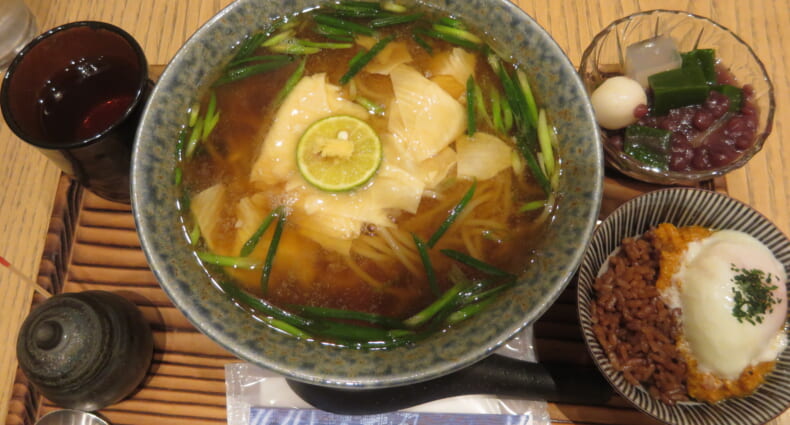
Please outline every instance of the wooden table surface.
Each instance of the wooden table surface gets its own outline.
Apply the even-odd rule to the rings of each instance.
[[[598,31],[613,20],[634,12],[659,8],[687,10],[713,19],[741,36],[764,62],[776,88],[777,110],[773,133],[769,136],[764,149],[743,168],[725,177],[729,194],[751,205],[774,221],[785,234],[790,234],[790,166],[790,144],[781,145],[790,132],[783,122],[790,122],[790,113],[786,102],[790,97],[790,85],[786,73],[790,68],[790,11],[783,0],[763,0],[744,3],[737,0],[621,0],[617,1],[539,0],[521,0],[515,2],[550,32],[574,63],[578,64],[585,47]],[[0,121],[0,250],[0,254],[25,275],[36,276],[46,242],[46,236],[60,171],[37,151],[22,142]],[[42,30],[75,20],[97,20],[109,22],[124,28],[140,42],[151,64],[166,64],[185,40],[200,26],[232,0],[26,0]],[[0,266],[0,424],[5,424],[16,370],[15,341],[18,330],[29,309],[33,293],[23,280],[6,268]],[[790,410],[771,423],[790,425]]]

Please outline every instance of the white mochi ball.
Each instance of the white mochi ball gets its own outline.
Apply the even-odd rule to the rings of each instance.
[[[638,120],[634,115],[635,108],[642,104],[647,105],[647,95],[643,88],[636,80],[623,76],[616,76],[606,80],[592,93],[591,101],[599,125],[610,130],[620,129],[634,123]]]

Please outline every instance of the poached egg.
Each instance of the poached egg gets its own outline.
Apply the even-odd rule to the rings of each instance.
[[[672,271],[671,284],[661,292],[668,306],[681,309],[682,331],[680,347],[687,357],[689,368],[689,390],[692,397],[714,401],[720,398],[743,395],[753,390],[771,369],[774,361],[787,345],[785,322],[787,315],[787,277],[784,267],[767,247],[754,237],[740,231],[720,230],[700,239],[688,241],[684,252],[677,259],[678,263],[668,268]],[[662,273],[664,265],[662,256]]]

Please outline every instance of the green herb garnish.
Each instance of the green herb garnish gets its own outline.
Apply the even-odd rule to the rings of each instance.
[[[745,320],[753,325],[763,322],[764,314],[773,312],[773,305],[781,302],[781,299],[773,296],[772,291],[776,290],[778,287],[772,283],[772,275],[761,270],[757,269],[739,269],[733,264],[730,269],[738,274],[732,278],[736,286],[732,288],[734,296],[734,304],[732,312],[733,316],[741,323]]]

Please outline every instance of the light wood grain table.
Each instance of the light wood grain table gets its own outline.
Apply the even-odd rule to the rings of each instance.
[[[711,18],[740,35],[764,62],[776,88],[777,107],[774,128],[763,150],[744,167],[726,177],[727,188],[730,195],[751,205],[774,221],[785,234],[790,234],[790,166],[790,144],[783,144],[790,133],[784,122],[790,123],[790,84],[786,74],[790,67],[790,10],[784,0],[763,0],[748,2],[733,0],[611,0],[591,1],[569,0],[522,0],[515,2],[550,32],[574,63],[578,64],[585,47],[599,30],[615,19],[634,12],[659,8],[685,10]],[[37,151],[22,142],[0,121],[0,253],[25,275],[35,277],[46,242],[46,235],[60,172]],[[125,29],[141,43],[150,64],[166,64],[191,33],[232,0],[26,0],[42,30],[75,20],[96,20],[110,22]],[[33,293],[22,279],[0,266],[0,423],[5,424],[16,371],[15,340],[20,325],[29,310]],[[790,425],[790,410],[772,423]],[[563,416],[552,410],[552,416],[561,421]]]

